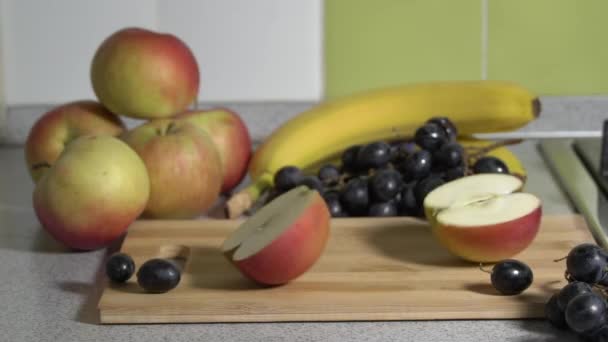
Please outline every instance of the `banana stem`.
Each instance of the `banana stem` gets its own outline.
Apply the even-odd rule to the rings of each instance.
[[[272,176],[268,174],[264,174],[257,180],[231,197],[225,204],[225,208],[226,217],[231,219],[239,217],[246,211],[251,208],[254,204],[266,190],[272,186]]]

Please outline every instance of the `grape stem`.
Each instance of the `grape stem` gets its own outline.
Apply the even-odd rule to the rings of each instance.
[[[479,269],[484,272],[490,274],[492,274],[492,272],[486,269],[484,269],[484,267],[483,263],[479,263]]]
[[[564,257],[557,259],[552,260],[555,262],[559,262],[564,260],[567,259],[567,256],[564,256]]]
[[[471,165],[475,163],[476,160],[482,157],[492,150],[505,146],[518,144],[524,141],[518,137],[517,139],[509,139],[501,141],[496,142],[487,146],[481,147],[470,147],[464,148],[467,156],[467,163]]]
[[[570,273],[566,270],[564,273],[564,276],[566,280],[570,283],[575,281],[577,280],[573,277],[572,277]]]

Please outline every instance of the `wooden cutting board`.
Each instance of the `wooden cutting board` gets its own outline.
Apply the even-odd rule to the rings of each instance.
[[[437,244],[424,221],[407,218],[363,219],[333,219],[330,239],[323,255],[311,270],[293,282],[279,287],[262,288],[246,279],[221,255],[219,247],[228,234],[242,221],[222,220],[168,221],[138,221],[131,226],[121,250],[131,255],[139,266],[151,257],[176,257],[185,263],[182,279],[177,288],[165,294],[146,294],[139,288],[134,277],[125,285],[108,284],[99,302],[101,323],[237,322],[298,321],[481,319],[533,318],[543,317],[543,306],[550,295],[564,285],[565,261],[552,261],[567,255],[572,246],[592,239],[581,217],[573,215],[544,216],[539,234],[531,246],[516,257],[530,265],[534,273],[534,284],[520,296],[501,296],[490,286],[490,275],[479,270],[478,265],[464,262],[452,256]]]

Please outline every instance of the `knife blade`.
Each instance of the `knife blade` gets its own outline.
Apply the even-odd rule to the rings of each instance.
[[[597,244],[606,249],[608,248],[608,237],[606,227],[608,227],[608,200],[598,184],[590,173],[577,154],[574,149],[574,141],[570,139],[552,139],[540,141],[539,147],[555,177],[579,213],[584,217]]]

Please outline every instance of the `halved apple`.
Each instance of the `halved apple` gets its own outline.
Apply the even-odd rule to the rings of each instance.
[[[248,219],[223,243],[222,250],[227,258],[246,276],[259,283],[267,285],[277,285],[284,284],[298,277],[308,270],[320,257],[328,240],[330,223],[330,214],[324,201],[317,191],[311,190],[303,185],[285,193],[273,200]]]
[[[542,213],[541,200],[532,194],[520,192],[524,183],[515,176],[500,174],[479,174],[448,182],[429,193],[424,201],[425,213],[432,227],[432,232],[441,244],[453,254],[467,260],[477,262],[494,262],[511,257],[527,248],[534,239],[539,229]]]

